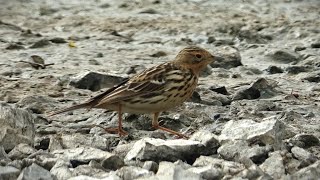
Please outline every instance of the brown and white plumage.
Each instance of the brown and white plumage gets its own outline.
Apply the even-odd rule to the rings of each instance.
[[[200,71],[206,67],[215,58],[209,52],[201,48],[194,46],[193,46],[182,49],[173,61],[155,66],[151,68],[147,69],[140,73],[114,87],[92,98],[84,103],[54,112],[50,116],[57,114],[81,108],[100,108],[118,111],[119,115],[119,120],[118,133],[121,135],[127,134],[122,130],[121,117],[122,112],[137,113],[150,113],[154,114],[152,123],[153,127],[164,130],[181,137],[185,137],[184,135],[169,129],[159,126],[158,119],[160,112],[170,109],[181,104],[189,98],[190,98],[197,85],[199,75]]]

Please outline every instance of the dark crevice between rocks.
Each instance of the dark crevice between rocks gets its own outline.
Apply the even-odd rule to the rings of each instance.
[[[50,138],[46,138],[42,139],[39,143],[40,144],[35,145],[35,149],[40,150],[40,149],[45,150],[47,150],[49,146],[50,142]]]
[[[75,168],[81,165],[88,165],[89,163],[90,162],[86,162],[75,160],[70,160],[70,162],[73,168]]]

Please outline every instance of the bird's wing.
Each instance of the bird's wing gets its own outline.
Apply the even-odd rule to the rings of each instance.
[[[104,104],[111,104],[130,99],[138,96],[142,96],[147,95],[151,93],[155,93],[159,92],[159,93],[166,89],[168,84],[167,73],[174,70],[176,67],[168,63],[165,63],[146,70],[139,74],[133,77],[127,82],[104,96],[95,107],[97,107]]]

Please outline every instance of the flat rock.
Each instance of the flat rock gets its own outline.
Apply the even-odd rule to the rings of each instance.
[[[271,154],[268,159],[266,159],[264,163],[260,165],[260,168],[265,172],[271,176],[271,177],[275,179],[279,179],[285,176],[285,171],[284,160],[282,156],[280,151],[276,151],[272,153]]]
[[[211,166],[217,169],[221,172],[221,176],[230,175],[234,175],[244,170],[245,168],[246,167],[242,164],[237,162],[223,160],[223,159],[216,158],[209,156],[200,156],[200,157],[196,159],[196,161],[191,165],[194,167],[202,167]]]
[[[24,168],[18,178],[18,180],[35,180],[39,179],[39,180],[43,179],[48,180],[53,180],[54,178],[50,172],[42,167],[36,164],[32,164],[31,166]]]
[[[72,166],[71,165],[70,163],[65,161],[66,160],[59,159],[53,167],[51,168],[50,173],[56,177],[58,179],[68,179],[72,177],[72,173],[70,169],[68,168]]]
[[[72,177],[67,180],[102,180],[100,179],[107,180],[120,180],[122,179],[113,173],[110,173],[109,175],[98,178],[93,177],[85,175],[81,175]]]
[[[233,141],[230,141],[226,143],[223,144],[218,150],[218,154],[222,157],[227,160],[231,160],[235,161],[242,158],[248,158],[253,161],[253,162],[258,164],[261,163],[267,158],[268,154],[272,149],[272,147],[267,145],[268,146],[263,146],[255,145],[249,146],[248,142],[247,142],[243,140],[237,140]]]
[[[272,145],[275,149],[279,149],[282,145],[282,140],[288,138],[292,137],[294,135],[285,124],[278,120],[271,117],[265,119],[260,123],[251,120],[245,119],[237,121],[232,120],[227,122],[224,127],[219,138],[221,144],[226,141],[235,140],[246,140],[252,142],[258,140],[263,143]]]
[[[190,140],[197,141],[204,145],[204,149],[208,150],[207,151],[207,153],[202,154],[204,155],[210,155],[215,154],[217,150],[220,145],[219,141],[219,137],[218,136],[214,134],[209,131],[205,130],[201,130],[196,132],[190,137]]]
[[[203,144],[197,141],[187,140],[182,139],[172,140],[166,140],[150,138],[145,138],[136,142],[133,147],[128,153],[125,158],[125,161],[136,160],[140,160],[144,161],[147,160],[151,160],[156,162],[163,161],[175,161],[181,159],[181,160],[192,161],[206,151]]]
[[[35,149],[29,145],[27,144],[18,144],[20,145],[15,146],[15,148],[8,153],[10,154],[8,154],[11,159],[22,159],[27,157],[32,154],[36,152],[36,149]]]
[[[222,173],[221,169],[217,168],[212,165],[206,165],[208,166],[198,167],[192,167],[187,170],[190,171],[196,174],[199,174],[202,179],[221,179],[222,177]]]
[[[296,158],[301,161],[302,161],[303,165],[303,166],[307,166],[317,161],[317,160],[316,156],[304,149],[296,146],[295,145],[292,149],[291,147],[291,151],[295,158]]]
[[[76,133],[72,133],[74,134],[63,134],[58,137],[57,140],[59,140],[60,144],[63,144],[63,147],[67,149],[78,148],[76,147],[84,146],[88,146],[99,149],[103,150],[107,150],[108,148],[108,139],[98,135],[86,134]]]
[[[269,175],[264,172],[263,172],[261,168],[255,164],[252,165],[246,169],[245,169],[235,176],[238,177],[245,179],[254,179],[269,180],[273,180],[273,178]]]
[[[104,159],[115,155],[105,151],[102,151],[102,150],[90,147],[78,147],[80,148],[67,149],[57,150],[52,152],[55,156],[55,157],[68,160],[69,161],[88,162],[92,160],[101,161]]]
[[[121,168],[116,171],[116,175],[120,177],[121,179],[126,180],[130,180],[144,177],[148,177],[147,178],[153,175],[154,173],[145,169],[139,167],[133,166],[126,166]]]
[[[6,151],[12,149],[17,145],[21,143],[25,143],[30,145],[33,146],[34,142],[35,132],[34,121],[34,117],[30,113],[25,110],[17,108],[15,108],[5,103],[0,103],[0,142],[2,142],[2,145]]]
[[[7,180],[16,180],[20,173],[20,170],[14,167],[10,166],[0,166],[0,179]]]
[[[85,175],[87,176],[99,178],[108,176],[108,173],[102,169],[98,168],[95,168],[89,165],[85,165],[87,164],[83,165],[80,165],[73,169],[72,170],[72,176],[76,176]]]
[[[152,177],[149,178],[151,179],[155,179],[178,180],[182,180],[186,179],[191,180],[200,180],[202,179],[200,173],[198,174],[188,170],[184,165],[176,162],[177,163],[168,162],[164,161],[159,163],[159,169],[156,175]]]
[[[310,180],[314,180],[319,179],[320,175],[320,160],[318,160],[318,161],[314,163],[307,167],[303,168],[296,172],[297,173],[292,174],[291,178],[294,179],[301,180],[299,179]]]
[[[37,95],[30,95],[32,96],[28,96],[21,99],[17,104],[19,107],[24,108],[33,112],[37,114],[42,114],[49,109],[53,109],[54,107],[54,101],[51,99],[45,96]]]

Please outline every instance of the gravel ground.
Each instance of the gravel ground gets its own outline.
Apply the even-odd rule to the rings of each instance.
[[[134,1],[78,0],[14,0],[10,1],[0,0],[0,179],[89,179],[274,179],[320,179],[320,167],[320,55],[320,1],[314,0],[249,1],[155,0]],[[48,118],[46,114],[51,111],[84,101],[94,95],[147,68],[173,59],[180,50],[189,45],[197,45],[223,57],[218,61],[213,63],[202,73],[198,88],[192,99],[176,109],[162,113],[160,120],[162,125],[189,135],[189,140],[178,139],[164,132],[152,129],[150,116],[125,114],[124,129],[131,134],[125,137],[109,134],[100,127],[111,127],[117,124],[116,113],[103,110],[79,110]]]

